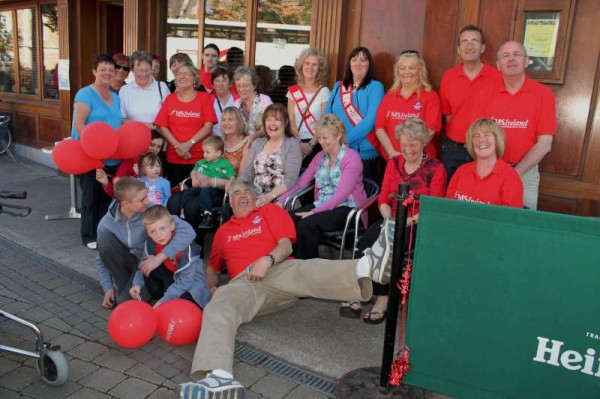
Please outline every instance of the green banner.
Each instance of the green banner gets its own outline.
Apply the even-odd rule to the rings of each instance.
[[[407,328],[407,344],[410,350],[411,369],[403,381],[408,384],[463,399],[512,398],[575,399],[600,398],[600,245],[600,220],[427,197],[422,197],[420,206],[419,225],[410,291]]]

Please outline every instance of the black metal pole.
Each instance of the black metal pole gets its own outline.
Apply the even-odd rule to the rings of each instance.
[[[399,197],[396,204],[396,215],[394,237],[394,242],[392,256],[392,266],[390,282],[388,303],[383,352],[381,371],[380,387],[388,388],[389,376],[394,356],[395,344],[400,297],[399,291],[396,287],[402,273],[402,260],[404,256],[404,244],[406,237],[406,228],[408,212],[408,208],[402,205],[407,196],[409,191],[408,183],[401,183],[398,188],[398,193]]]

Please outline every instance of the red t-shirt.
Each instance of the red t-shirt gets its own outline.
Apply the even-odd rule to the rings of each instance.
[[[438,132],[441,127],[441,110],[439,97],[435,91],[425,91],[422,87],[418,93],[413,93],[407,100],[400,95],[400,89],[387,93],[382,100],[378,108],[375,125],[376,129],[384,129],[386,132],[395,150],[401,152],[401,147],[399,142],[395,136],[395,127],[411,117],[417,117],[423,120],[429,129]],[[431,157],[436,157],[436,149],[431,141],[427,146],[425,150]],[[387,160],[388,158],[387,153],[382,149],[382,156]]]
[[[392,201],[390,198],[390,194],[398,192],[398,187],[400,183],[406,182],[409,186],[409,190],[417,194],[441,197],[445,196],[447,176],[446,171],[442,164],[436,159],[426,154],[419,168],[411,174],[407,173],[404,168],[405,160],[402,155],[388,161],[385,172],[378,201],[379,206],[386,204],[392,208],[392,217],[396,214],[396,200]],[[418,203],[413,213],[418,215]]]
[[[206,89],[208,93],[212,93],[213,89],[212,80],[212,72],[207,72],[202,68],[201,68],[197,71],[199,72],[200,82]]]
[[[215,235],[209,261],[210,268],[219,273],[225,263],[232,279],[259,258],[265,256],[277,246],[280,239],[289,238],[293,244],[296,238],[296,232],[294,224],[288,213],[280,207],[274,204],[266,204],[251,212],[247,217],[239,219],[233,217],[219,228]]]
[[[500,81],[501,75],[497,69],[483,62],[483,67],[475,79],[471,80],[463,73],[463,63],[445,72],[442,78],[440,86],[440,95],[442,114],[447,115],[448,119],[445,129],[447,137],[456,142],[461,143],[465,143],[465,134],[471,122],[469,118],[469,98],[475,95],[484,87],[494,83]]]
[[[155,119],[154,124],[161,127],[167,127],[179,142],[183,142],[187,141],[197,133],[204,125],[207,122],[217,123],[218,121],[214,111],[213,104],[209,95],[203,92],[195,92],[196,96],[190,102],[183,102],[179,100],[176,93],[170,94],[165,100],[158,114]],[[190,152],[192,156],[189,160],[180,157],[172,146],[168,144],[166,152],[166,160],[171,163],[180,164],[193,164],[203,158],[202,144],[199,142],[191,147]]]
[[[483,203],[495,205],[507,206],[519,208],[523,208],[523,185],[520,177],[516,171],[504,161],[500,159],[496,163],[491,173],[481,179],[476,170],[477,161],[467,163],[458,168],[456,172],[452,177],[449,183],[446,197],[463,201]]]
[[[556,118],[555,99],[551,89],[527,77],[520,90],[513,95],[508,92],[502,80],[497,83],[483,89],[474,98],[471,121],[481,118],[492,118],[504,129],[507,139],[507,143],[503,158],[510,165],[516,165],[537,142],[537,136],[544,135],[554,135],[556,131]]]

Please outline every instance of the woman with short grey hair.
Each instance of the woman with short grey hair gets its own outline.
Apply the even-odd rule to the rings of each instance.
[[[241,96],[235,101],[234,106],[240,109],[246,123],[246,133],[252,135],[262,129],[262,115],[265,109],[273,103],[270,97],[264,94],[257,93],[257,89],[260,79],[254,68],[242,66],[235,70],[233,78],[237,92]]]
[[[144,51],[135,51],[130,57],[130,63],[134,78],[132,82],[126,85],[120,90],[119,95],[121,107],[121,111],[124,121],[137,121],[145,124],[152,128],[155,119],[165,99],[170,93],[166,83],[156,81],[153,76],[152,69],[152,56],[148,53]]]

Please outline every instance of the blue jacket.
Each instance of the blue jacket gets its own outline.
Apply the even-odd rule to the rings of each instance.
[[[200,258],[200,247],[193,242],[183,251],[178,263],[177,269],[174,273],[174,283],[169,286],[164,295],[164,296],[158,300],[162,303],[172,299],[180,298],[184,293],[189,292],[195,301],[204,309],[210,298],[210,293],[207,282],[205,277],[203,264]],[[144,256],[152,255],[156,255],[156,245],[151,239],[147,239],[145,245]],[[142,272],[138,269],[133,281],[134,286],[144,286],[144,277]]]
[[[345,125],[348,144],[353,150],[359,153],[362,160],[368,160],[376,158],[378,154],[376,150],[366,139],[367,135],[373,131],[375,127],[376,116],[378,107],[384,96],[384,88],[381,82],[373,79],[368,85],[359,90],[355,90],[352,95],[353,103],[364,119],[355,126],[353,126],[344,109],[341,99],[339,81],[334,85],[325,110],[325,114],[332,113],[339,117]]]
[[[101,220],[98,226],[97,236],[100,237],[104,234],[111,233],[115,235],[117,239],[127,246],[132,254],[141,260],[144,254],[144,244],[148,237],[145,230],[143,222],[142,214],[137,214],[128,220],[122,217],[118,210],[119,206],[118,201],[113,201],[109,207],[108,211]],[[187,248],[194,239],[196,235],[192,227],[186,222],[180,219],[176,216],[172,216],[175,223],[175,229],[176,235],[167,246],[162,251],[168,258],[172,259],[180,252]],[[101,286],[105,292],[114,289],[111,275],[98,254],[96,258],[96,266],[99,276]]]

